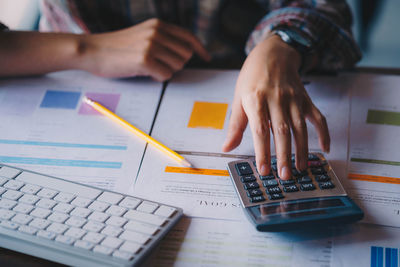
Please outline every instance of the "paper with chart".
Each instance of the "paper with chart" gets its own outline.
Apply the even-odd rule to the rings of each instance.
[[[83,72],[68,71],[56,73],[41,77],[0,81],[0,158],[1,162],[67,179],[117,191],[126,192],[136,176],[144,150],[145,143],[137,138],[115,123],[98,113],[82,102],[83,96],[87,96],[102,103],[122,117],[144,131],[149,131],[161,93],[161,84],[147,80],[115,80],[99,78]]]
[[[364,222],[400,227],[400,145],[399,141],[400,131],[400,77],[388,75],[365,75],[358,75],[358,80],[354,82],[351,109],[351,126],[349,160],[349,180],[352,196],[364,211],[366,215]]]

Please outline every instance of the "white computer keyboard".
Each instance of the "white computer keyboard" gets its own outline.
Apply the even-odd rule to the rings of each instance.
[[[9,249],[69,265],[90,266],[130,266],[139,264],[150,251],[175,224],[182,215],[182,209],[155,202],[108,191],[37,173],[0,164],[0,246]]]

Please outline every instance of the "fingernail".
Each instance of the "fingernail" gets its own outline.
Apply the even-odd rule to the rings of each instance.
[[[281,177],[285,179],[289,179],[290,177],[290,172],[288,167],[284,166],[281,170]]]
[[[267,175],[268,174],[267,165],[266,164],[262,164],[261,166],[260,173],[263,175]]]

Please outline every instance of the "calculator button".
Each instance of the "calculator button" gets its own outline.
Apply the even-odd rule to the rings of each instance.
[[[248,175],[253,174],[252,168],[251,167],[249,163],[247,162],[240,162],[242,163],[237,163],[236,166],[237,171],[240,176]]]
[[[320,175],[315,175],[315,180],[319,182],[323,182],[331,180],[330,179],[330,177],[326,174],[322,174]]]
[[[281,193],[282,192],[280,188],[281,187],[276,186],[274,187],[270,187],[266,189],[266,193],[269,194]]]
[[[275,193],[273,194],[269,194],[268,196],[270,200],[274,200],[279,199],[285,198],[284,197],[282,193]]]
[[[265,199],[262,195],[260,196],[251,197],[250,200],[252,203],[258,202],[265,201]]]
[[[248,182],[250,183],[246,183],[245,182],[244,187],[246,190],[259,188],[259,184],[256,182]]]
[[[280,180],[280,184],[283,185],[294,185],[295,183],[296,182],[292,179],[288,180]]]
[[[244,183],[256,181],[256,179],[254,175],[245,175],[247,176],[242,176],[241,179],[242,182]]]
[[[314,190],[316,189],[314,185],[315,184],[309,183],[305,183],[300,185],[300,189],[303,191],[309,191]]]
[[[247,195],[250,197],[262,195],[263,194],[261,190],[259,189],[252,189],[247,191]]]
[[[312,179],[308,176],[305,176],[297,178],[297,182],[301,184],[306,183],[311,183],[312,181]]]
[[[324,168],[322,167],[319,167],[315,168],[311,168],[311,170],[312,174],[317,175],[322,174],[326,174],[326,172]]]
[[[309,160],[308,165],[310,168],[321,167],[324,165],[323,162],[319,161],[310,161]]]
[[[276,164],[272,164],[271,166],[272,170],[275,170],[273,171],[277,172],[277,165]]]
[[[310,161],[314,161],[319,160],[319,157],[315,154],[309,154],[308,157],[309,162]]]
[[[270,187],[277,186],[278,184],[278,183],[275,179],[272,179],[268,180],[264,180],[263,182],[263,186],[266,187]]]
[[[296,170],[298,169],[292,169],[292,174],[297,177],[302,176],[304,176],[308,174],[307,170],[301,171]]]
[[[276,157],[272,157],[271,160],[271,164],[276,165],[277,163],[277,158]]]
[[[286,185],[288,186],[283,186],[283,190],[286,192],[295,192],[299,191],[298,187],[295,185]]]
[[[264,176],[259,175],[261,176],[258,177],[262,180],[276,179],[274,178],[276,177],[272,174]]]
[[[330,189],[335,187],[333,183],[330,181],[325,181],[327,182],[323,182],[319,183],[319,187],[322,189]]]

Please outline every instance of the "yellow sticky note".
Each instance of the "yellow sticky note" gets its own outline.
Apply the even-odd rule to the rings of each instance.
[[[203,102],[195,101],[193,107],[189,122],[187,127],[192,128],[206,128],[219,129],[223,129],[227,110],[228,108],[228,103],[223,103]]]

